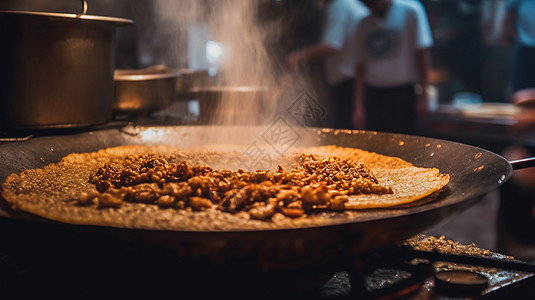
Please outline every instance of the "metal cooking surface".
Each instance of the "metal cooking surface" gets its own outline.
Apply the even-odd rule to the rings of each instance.
[[[418,166],[439,168],[442,173],[450,174],[451,179],[439,200],[419,207],[398,210],[378,211],[364,211],[359,220],[372,220],[386,217],[411,214],[459,203],[467,199],[478,197],[496,188],[509,178],[512,171],[507,161],[497,155],[479,148],[447,141],[421,137],[371,132],[305,128],[294,128],[295,143],[288,147],[282,144],[265,143],[272,133],[266,132],[264,127],[175,126],[171,127],[128,127],[61,136],[39,137],[25,142],[8,144],[0,147],[0,182],[12,173],[19,173],[25,169],[38,168],[50,163],[59,161],[63,157],[73,152],[89,152],[108,147],[132,144],[166,144],[171,146],[187,148],[212,144],[242,145],[244,153],[250,149],[252,145],[258,146],[263,140],[265,147],[273,146],[270,150],[291,152],[296,147],[334,144],[339,146],[360,148],[386,155],[398,156]]]
[[[43,266],[43,270],[54,270],[55,278],[64,278],[66,274],[76,274],[86,279],[102,275],[101,268],[122,270],[117,276],[125,276],[123,282],[129,286],[150,274],[173,274],[188,282],[182,287],[197,286],[196,278],[218,281],[235,276],[241,276],[239,280],[257,284],[266,278],[279,280],[283,274],[296,278],[312,279],[346,270],[358,256],[364,253],[402,243],[407,239],[446,220],[477,202],[482,196],[498,187],[511,176],[512,168],[506,160],[496,154],[471,146],[440,140],[421,137],[372,132],[307,128],[251,127],[193,126],[127,127],[72,134],[39,137],[0,146],[0,182],[12,173],[19,173],[26,169],[42,167],[74,152],[89,152],[108,147],[133,144],[153,145],[158,144],[187,148],[213,144],[227,144],[242,147],[245,154],[254,149],[276,155],[303,146],[334,145],[359,148],[385,155],[397,156],[422,167],[438,167],[441,172],[450,174],[450,182],[437,200],[420,206],[405,208],[363,211],[347,223],[294,229],[208,232],[163,231],[75,225],[43,221],[23,213],[14,213],[0,205],[0,241],[5,247],[5,251],[31,264]],[[156,275],[153,281],[173,279]],[[132,261],[137,262],[132,270]]]
[[[512,172],[510,164],[500,156],[482,149],[462,144],[423,137],[361,131],[323,129],[291,127],[282,131],[276,128],[229,126],[192,126],[138,127],[129,126],[120,128],[93,131],[75,134],[38,137],[27,141],[7,144],[0,147],[0,182],[11,173],[19,173],[26,169],[40,168],[47,164],[58,161],[63,157],[74,152],[89,152],[104,148],[122,145],[137,144],[150,145],[165,144],[172,146],[186,148],[217,144],[230,145],[242,147],[244,152],[255,150],[270,152],[272,156],[281,154],[303,146],[334,145],[359,148],[385,155],[397,156],[422,167],[435,167],[450,175],[450,181],[437,200],[427,204],[410,208],[362,211],[351,223],[368,223],[358,230],[366,230],[365,235],[373,238],[372,234],[380,232],[389,236],[396,236],[396,240],[409,237],[442,221],[472,205],[480,197],[498,187],[509,178]],[[406,221],[405,228],[392,220],[392,227],[386,225],[382,220],[401,219]],[[381,229],[371,225],[374,221],[381,222]],[[0,211],[4,215],[10,215],[4,211]]]

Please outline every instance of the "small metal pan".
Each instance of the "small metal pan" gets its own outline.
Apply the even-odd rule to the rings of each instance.
[[[115,70],[114,75],[114,96],[113,109],[115,118],[123,115],[134,116],[145,115],[160,110],[165,109],[175,99],[175,88],[180,72],[162,65],[159,65],[139,70]]]

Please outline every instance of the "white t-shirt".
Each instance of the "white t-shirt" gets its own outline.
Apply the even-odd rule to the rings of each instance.
[[[384,18],[372,14],[364,18],[359,24],[355,38],[355,64],[364,63],[366,72],[365,78],[366,84],[377,87],[387,87],[404,85],[416,82],[418,78],[416,55],[417,50],[432,47],[433,39],[426,13],[421,3],[415,0],[392,0],[391,6]]]
[[[329,84],[336,84],[348,78],[354,78],[354,71],[353,57],[354,53],[352,41],[354,36],[357,25],[362,18],[369,14],[368,10],[359,0],[334,0],[329,5],[327,11],[325,29],[323,35],[322,42],[329,45],[338,51],[326,59],[326,76]]]
[[[511,11],[517,15],[517,20],[516,27],[518,38],[519,44],[531,47],[535,47],[535,0],[507,0],[507,10]]]

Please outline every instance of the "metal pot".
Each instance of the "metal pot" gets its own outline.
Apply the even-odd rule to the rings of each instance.
[[[119,25],[132,24],[132,20],[83,14],[87,8],[84,4],[84,12],[80,14],[51,13],[20,11],[0,11],[0,28],[4,29],[0,38],[0,59],[1,63],[0,74],[0,126],[6,128],[48,128],[81,127],[107,122],[112,118],[113,76],[115,60],[115,27]]]
[[[190,100],[194,98],[197,91],[202,88],[214,85],[214,78],[209,74],[208,70],[200,70],[184,69],[180,69],[180,75],[177,81],[176,86],[176,93],[177,99],[182,100]]]
[[[170,69],[162,65],[158,65],[140,70],[115,70],[114,75],[114,99],[113,108],[115,116],[123,114],[130,115],[136,115],[149,113],[166,108],[174,99],[175,93],[176,81],[181,72]]]
[[[200,88],[195,94],[195,98],[198,100],[200,113],[199,119],[200,123],[205,123],[221,125],[254,125],[265,124],[273,120],[273,116],[276,105],[276,95],[270,87],[262,86],[211,86]]]

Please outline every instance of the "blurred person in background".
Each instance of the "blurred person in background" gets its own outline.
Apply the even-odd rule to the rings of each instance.
[[[430,64],[430,54],[429,49],[434,42],[426,12],[422,4],[415,0],[361,0],[369,9],[371,13],[361,21],[356,33],[355,50],[356,81],[355,106],[353,120],[356,128],[372,130],[405,133],[410,133],[414,131],[418,116],[423,117],[428,111],[428,98],[427,93]]]
[[[352,43],[356,28],[361,19],[367,15],[368,11],[364,5],[356,0],[326,0],[326,19],[321,41],[309,47],[292,52],[286,58],[286,65],[289,70],[293,71],[297,69],[299,65],[307,61],[313,61],[324,60],[328,90],[330,119],[330,126],[338,128],[352,128],[352,118],[354,87],[354,78],[353,57],[354,51]]]
[[[535,0],[506,0],[507,11],[504,23],[504,41],[507,46],[513,46],[512,52],[511,71],[511,91],[514,92],[526,88],[535,88]]]
[[[510,83],[511,94],[510,101],[524,109],[516,118],[516,122],[512,127],[513,132],[521,141],[521,136],[527,132],[535,130],[535,0],[507,0],[506,5],[507,11],[503,28],[505,46],[512,47]],[[500,205],[498,219],[498,251],[512,255],[519,259],[528,261],[535,262],[535,167],[514,171],[511,179],[500,188]],[[535,156],[535,148],[521,144],[517,144],[506,148],[501,154],[510,161]]]

